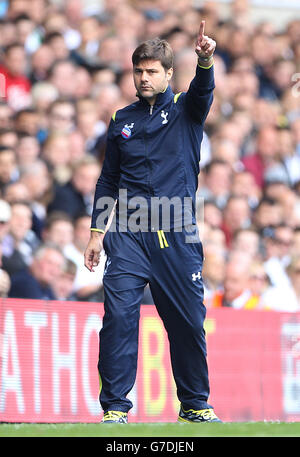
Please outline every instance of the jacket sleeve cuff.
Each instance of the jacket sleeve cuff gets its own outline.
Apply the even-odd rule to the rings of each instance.
[[[214,64],[214,60],[212,58],[212,63],[208,66],[203,66],[199,64],[199,60],[197,61],[197,65],[199,68],[207,70],[211,68]]]
[[[105,231],[105,230],[94,228],[93,227],[89,229],[91,230],[89,231],[95,231],[96,232],[103,233],[104,235]]]

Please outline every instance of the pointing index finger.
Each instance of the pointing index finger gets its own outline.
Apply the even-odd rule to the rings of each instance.
[[[199,38],[201,41],[204,35],[205,24],[205,20],[202,20],[200,25],[199,34]]]

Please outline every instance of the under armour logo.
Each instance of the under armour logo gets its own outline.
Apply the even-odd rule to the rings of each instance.
[[[193,273],[192,276],[192,280],[195,281],[198,279],[201,279],[201,273],[200,271],[196,273]]]
[[[161,111],[161,116],[163,119],[162,124],[167,124],[168,122],[167,115],[168,117],[168,112],[164,112],[164,110]]]

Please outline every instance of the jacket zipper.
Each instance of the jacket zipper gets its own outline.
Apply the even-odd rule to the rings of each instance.
[[[148,169],[148,184],[150,193],[151,193],[150,188],[151,190],[151,172],[150,161],[148,155],[147,141],[145,131],[144,132],[144,139],[145,145],[146,161]],[[152,116],[154,106],[152,105],[150,105],[149,113],[151,117],[151,114]]]

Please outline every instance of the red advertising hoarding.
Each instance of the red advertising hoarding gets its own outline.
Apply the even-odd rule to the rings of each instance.
[[[3,299],[0,302],[0,422],[98,422],[101,418],[101,411],[98,400],[99,382],[97,369],[98,351],[98,333],[102,324],[103,304],[92,303]],[[208,310],[206,324],[211,392],[210,402],[220,417],[225,421],[275,420],[300,420],[300,314],[257,311],[247,311],[227,309]],[[139,352],[137,380],[129,396],[135,405],[130,414],[130,422],[172,422],[177,420],[178,402],[170,364],[168,339],[161,321],[154,306],[145,305],[141,308]]]

